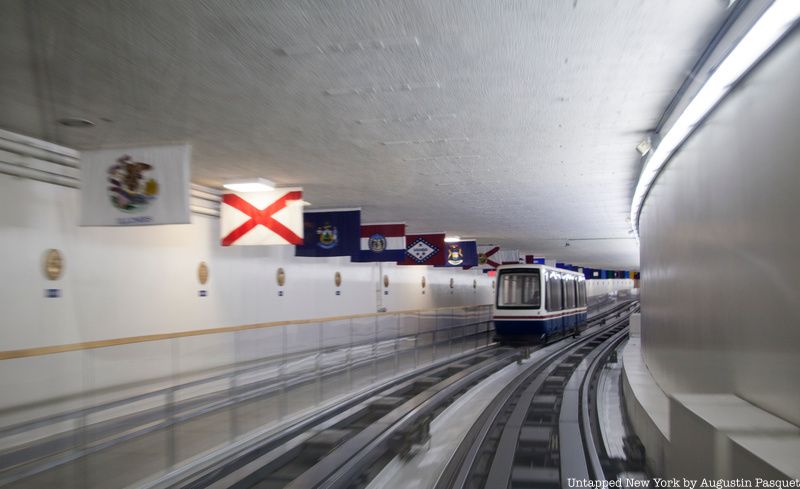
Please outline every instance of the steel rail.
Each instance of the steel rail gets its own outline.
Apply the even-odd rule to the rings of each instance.
[[[577,351],[627,321],[627,316],[621,317],[635,306],[635,301],[628,301],[609,309],[591,320],[592,323],[606,322],[614,316],[617,320],[590,335],[570,343],[536,362],[514,379],[492,402],[481,414],[453,455],[436,484],[436,489],[451,488],[464,488],[473,484],[472,477],[479,458],[490,434],[501,420],[503,411],[507,411],[511,403],[523,388],[522,397],[516,404],[515,411],[508,418],[500,438],[503,448],[498,447],[487,475],[485,487],[507,487],[510,480],[513,463],[513,455],[519,435],[521,424],[531,400],[544,382],[548,374],[556,370],[562,360],[573,355]]]
[[[177,485],[184,487],[227,487],[249,476],[263,466],[275,460],[277,455],[284,455],[288,449],[294,449],[298,443],[292,439],[329,428],[335,421],[347,418],[360,409],[371,399],[388,396],[419,379],[430,375],[434,372],[446,369],[474,358],[489,355],[501,348],[497,344],[492,344],[469,352],[458,355],[406,373],[388,381],[368,388],[353,396],[324,410],[311,415],[290,426],[268,436],[256,438],[247,443],[221,450],[202,460],[142,485],[147,488],[166,487]],[[279,449],[283,452],[276,455],[274,451]]]

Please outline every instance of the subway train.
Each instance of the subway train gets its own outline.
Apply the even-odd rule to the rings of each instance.
[[[532,265],[515,264],[498,266],[496,276],[496,293],[493,311],[493,319],[497,336],[502,340],[517,341],[528,341],[545,343],[553,339],[571,334],[576,336],[587,320],[587,298],[585,277],[580,273],[559,269],[544,265]]]

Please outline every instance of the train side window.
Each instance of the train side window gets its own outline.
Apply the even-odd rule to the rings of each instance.
[[[553,298],[552,307],[550,310],[554,311],[558,311],[563,310],[562,289],[561,279],[553,272],[550,279],[549,288],[551,289]]]
[[[573,283],[574,281],[572,277],[568,275],[563,277],[565,294],[564,297],[565,309],[571,309],[575,308],[575,289]]]
[[[584,308],[587,304],[586,291],[586,284],[585,280],[580,280],[578,289],[580,294],[580,306]]]

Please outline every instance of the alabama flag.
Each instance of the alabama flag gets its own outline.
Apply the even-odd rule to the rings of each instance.
[[[390,224],[362,224],[360,230],[360,251],[352,257],[352,261],[361,262],[381,262],[388,261],[395,262],[403,260],[405,253],[405,223],[392,223]]]
[[[444,266],[446,254],[444,239],[446,234],[442,233],[436,233],[434,234],[422,234],[406,235],[406,246],[404,259],[397,264],[401,265],[419,265]]]
[[[512,264],[519,263],[519,250],[501,250],[499,245],[478,245],[478,264],[483,269],[493,269],[502,264]]]
[[[223,193],[220,212],[221,246],[244,245],[303,245],[303,219],[302,188],[281,188],[267,192],[250,192],[246,193],[230,192]]]

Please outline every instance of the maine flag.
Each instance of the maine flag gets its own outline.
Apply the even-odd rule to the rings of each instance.
[[[445,262],[443,266],[448,267],[461,267],[468,268],[477,266],[478,262],[477,244],[476,241],[469,240],[445,244]]]
[[[360,227],[360,252],[353,256],[353,261],[360,262],[379,262],[388,261],[395,262],[403,260],[405,253],[405,223],[393,223],[389,224],[365,224]]]
[[[406,246],[404,259],[398,262],[399,265],[418,265],[443,266],[445,261],[446,251],[445,253],[444,233],[433,233],[431,234],[422,234],[406,235]]]
[[[295,249],[295,256],[319,257],[336,256],[353,256],[359,252],[360,210],[347,210],[325,211],[304,211],[303,216],[303,223],[304,239],[302,245],[297,245]]]

